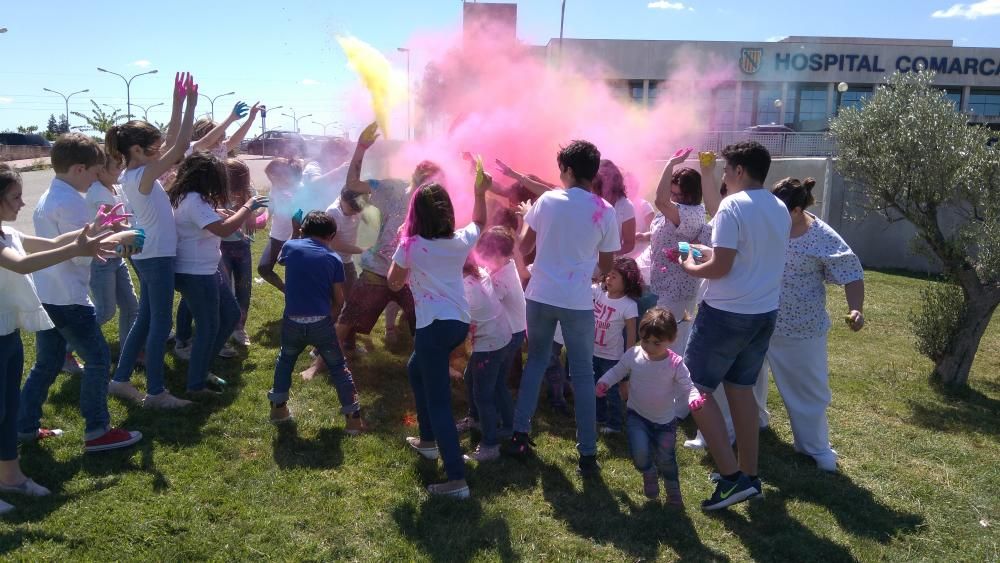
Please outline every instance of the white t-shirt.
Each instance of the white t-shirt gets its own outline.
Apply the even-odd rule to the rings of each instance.
[[[526,292],[526,298],[541,303],[573,310],[589,310],[593,307],[590,289],[592,275],[597,264],[599,252],[614,252],[620,250],[620,238],[616,214],[613,209],[604,199],[581,188],[574,187],[566,190],[549,190],[540,197],[525,216],[525,222],[536,232],[536,256],[532,273]]]
[[[632,202],[625,197],[620,197],[614,205],[617,221],[620,231],[625,222],[631,219],[635,219],[635,210]]]
[[[127,205],[134,214],[132,221],[133,226],[145,230],[145,239],[142,252],[133,256],[132,260],[139,260],[162,257],[172,257],[176,255],[177,247],[177,234],[170,201],[158,179],[154,181],[150,194],[144,195],[139,192],[139,185],[145,166],[123,171],[120,180]]]
[[[777,310],[779,306],[780,291],[790,233],[791,218],[783,202],[764,188],[742,190],[724,198],[713,220],[712,247],[733,249],[737,251],[731,271],[721,278],[709,280],[704,298],[706,303],[716,309],[739,314],[759,314]]]
[[[595,323],[594,356],[606,359],[617,360],[621,358],[625,350],[625,323],[627,319],[636,319],[638,315],[638,306],[634,300],[626,296],[612,300],[598,284],[592,286]]]
[[[506,314],[512,333],[518,333],[526,330],[527,326],[526,317],[526,302],[524,293],[514,260],[509,260],[505,265],[491,274],[494,289]]]
[[[213,275],[218,269],[221,254],[220,250],[221,238],[203,227],[222,220],[212,205],[204,201],[199,194],[191,192],[184,196],[179,203],[174,213],[178,240],[176,254],[175,273],[201,275]]]
[[[504,348],[511,340],[512,332],[503,307],[495,291],[488,271],[480,269],[480,277],[465,276],[463,280],[465,293],[469,306],[471,321],[471,332],[474,352],[492,352]]]
[[[426,327],[436,320],[458,320],[467,323],[471,321],[468,302],[465,295],[462,271],[466,259],[480,236],[480,229],[474,222],[456,232],[452,238],[430,240],[417,236],[401,241],[392,258],[396,264],[409,270],[408,283],[414,299],[417,329]]]
[[[661,360],[651,360],[641,346],[635,346],[626,352],[620,361],[609,371],[600,375],[599,383],[606,383],[609,387],[629,376],[629,397],[626,406],[651,422],[659,424],[668,424],[677,417],[675,398],[688,403],[700,397],[700,392],[693,385],[689,372],[680,356],[669,350],[667,357]]]
[[[34,332],[50,329],[54,326],[42,306],[31,274],[20,274],[5,268],[0,268],[0,285],[3,289],[0,293],[0,335],[7,335],[19,329]],[[10,227],[4,227],[0,240],[0,247],[10,248],[21,257],[26,256],[23,246],[23,234]]]
[[[118,204],[125,202],[119,188],[116,185],[114,193],[106,187],[99,181],[95,181],[88,189],[85,198],[92,214],[96,215],[102,205],[113,207]]]
[[[326,214],[335,222],[337,228],[336,233],[335,240],[352,245],[356,245],[359,225],[361,217],[361,213],[356,213],[352,215],[346,215],[342,210],[340,204],[341,203],[339,196],[326,210]],[[345,252],[335,252],[345,264],[352,259],[353,255]]]
[[[636,233],[648,232],[656,211],[650,203],[644,199],[637,199],[633,204],[636,222]],[[642,241],[636,240],[635,247],[627,256],[637,260],[650,246],[650,240]],[[648,252],[645,260],[648,266]],[[642,264],[639,265],[642,269]]]
[[[294,188],[285,188],[273,187],[269,195],[270,201],[271,219],[270,238],[284,242],[292,238],[294,230],[292,219],[293,215],[297,212],[297,209],[293,209]]]
[[[63,234],[80,229],[94,219],[84,195],[64,181],[57,178],[52,180],[50,188],[43,193],[34,211],[33,220],[36,236],[46,238],[55,238]],[[77,257],[35,272],[34,277],[38,295],[42,303],[52,305],[77,305],[92,306],[89,296],[90,257]]]

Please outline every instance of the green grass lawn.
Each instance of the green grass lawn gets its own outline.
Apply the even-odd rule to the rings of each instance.
[[[403,437],[413,434],[411,397],[404,368],[406,350],[384,351],[381,325],[373,336],[369,353],[352,366],[372,432],[354,439],[345,435],[334,389],[323,381],[301,382],[296,375],[291,402],[298,425],[280,429],[269,424],[266,396],[276,358],[281,296],[267,286],[255,285],[249,329],[255,344],[248,353],[216,369],[232,386],[218,401],[180,413],[149,412],[111,399],[113,423],[142,431],[146,438],[132,450],[83,456],[77,380],[62,375],[52,390],[43,423],[66,430],[62,438],[21,448],[25,472],[54,492],[41,500],[2,495],[19,508],[0,522],[0,555],[21,560],[470,560],[649,560],[996,561],[1000,556],[998,488],[1000,484],[1000,329],[995,321],[983,342],[968,392],[947,395],[928,382],[931,365],[915,352],[906,319],[925,281],[908,276],[868,272],[867,329],[856,335],[837,322],[831,335],[832,439],[841,459],[841,475],[821,474],[809,458],[793,453],[788,422],[777,391],[771,393],[772,428],[762,435],[761,469],[767,498],[713,514],[702,513],[697,504],[710,493],[706,455],[677,448],[687,510],[675,511],[645,499],[623,435],[600,439],[601,480],[583,482],[576,474],[573,422],[541,407],[536,424],[537,458],[521,462],[509,458],[468,471],[473,500],[429,499],[423,487],[444,477],[436,462],[423,461],[404,447]],[[168,388],[181,393],[187,364],[168,358]],[[841,290],[832,290],[828,306],[841,318],[844,299]],[[455,386],[455,413],[464,413],[463,391]],[[33,338],[26,337],[26,372],[33,360]],[[105,331],[116,352],[115,322]]]

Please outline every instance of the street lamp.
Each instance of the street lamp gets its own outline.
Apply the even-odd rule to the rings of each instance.
[[[236,94],[232,91],[227,93],[221,94],[214,97],[210,97],[205,94],[198,94],[206,98],[210,101],[210,115],[212,120],[214,120],[214,104],[215,100],[221,97]]]
[[[65,111],[67,127],[69,126],[69,109],[68,100],[73,96],[80,93],[84,93],[89,92],[89,89],[85,89],[80,91],[74,92],[67,95],[63,94],[60,92],[47,88],[43,88],[43,90],[52,93],[58,94],[64,98],[65,106]],[[3,28],[3,32],[5,32],[7,28]]]
[[[316,121],[311,122],[322,127],[323,129],[323,136],[327,135],[326,131],[328,126],[337,125],[340,123],[338,122],[332,122],[324,124]]]
[[[411,105],[410,96],[410,90],[411,86],[410,83],[411,79],[410,72],[410,66],[411,54],[409,48],[402,47],[398,47],[396,51],[406,53],[407,65],[407,87],[406,92],[407,114],[407,132],[406,139],[410,141],[411,137],[410,135],[411,129],[411,120],[410,109]]]
[[[260,109],[262,134],[261,138],[262,144],[261,155],[262,157],[266,155],[266,122],[267,112],[269,109],[272,111],[285,107],[283,106],[274,106],[270,108],[264,105],[260,105]]]
[[[132,80],[137,77],[150,74],[154,74],[158,72],[156,69],[134,75],[127,79],[122,75],[97,66],[98,71],[115,75],[123,79],[126,85],[127,101],[127,114],[126,118],[130,121],[132,117],[131,113],[130,92],[130,85]]]
[[[165,105],[164,101],[146,107],[136,104],[138,108],[144,111],[144,120],[148,122],[149,121],[148,116],[148,111],[153,108],[158,106]]]
[[[310,117],[314,114],[308,114],[301,116],[296,117],[296,115],[291,115],[284,113],[282,115],[293,119],[294,125],[294,130],[297,134],[300,130],[299,123],[303,118]],[[293,113],[294,114],[294,110]]]

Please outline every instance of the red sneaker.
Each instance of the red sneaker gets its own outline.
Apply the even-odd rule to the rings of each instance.
[[[99,437],[85,442],[85,452],[89,453],[109,450],[127,447],[136,443],[141,440],[142,434],[137,431],[129,431],[118,428],[111,428],[106,433]]]

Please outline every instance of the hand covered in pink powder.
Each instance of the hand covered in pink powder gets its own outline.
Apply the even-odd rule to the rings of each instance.
[[[495,159],[496,168],[500,173],[509,178],[517,180],[519,179],[519,175],[510,167],[499,159]]]
[[[103,205],[98,212],[94,223],[100,229],[113,227],[126,221],[133,214],[123,213],[118,213],[124,209],[124,203],[119,203],[113,206]]]
[[[689,402],[689,408],[692,412],[700,410],[704,405],[706,401],[705,395],[700,395],[699,397]]]
[[[693,147],[686,147],[688,148],[683,148],[676,151],[673,156],[669,159],[668,164],[675,166],[684,162],[693,151]]]
[[[604,398],[606,395],[609,388],[609,384],[602,382],[598,382],[595,389],[595,393],[598,398]]]

